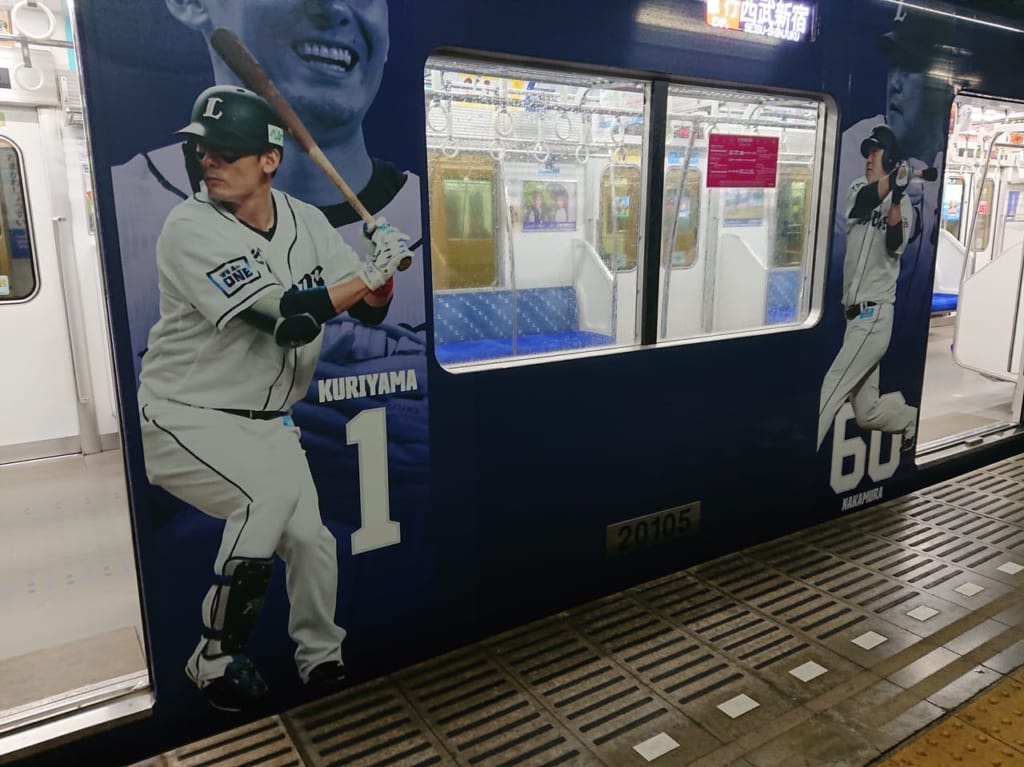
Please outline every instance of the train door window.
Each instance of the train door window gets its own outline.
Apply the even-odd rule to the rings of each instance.
[[[990,240],[992,219],[991,213],[992,209],[995,185],[993,179],[986,179],[982,187],[981,196],[977,212],[977,218],[975,226],[974,247],[975,251],[983,251],[987,249]]]
[[[812,180],[811,168],[804,166],[780,165],[778,177],[777,200],[775,219],[775,243],[772,252],[772,268],[799,267],[803,259],[808,223],[808,215],[813,203],[809,196]]]
[[[430,161],[435,172],[430,175],[432,197],[444,202],[430,207],[431,243],[431,261],[434,285],[442,289],[462,289],[494,287],[497,279],[497,250],[495,244],[495,163],[487,153],[468,153],[451,158],[435,152]]]
[[[693,241],[700,241],[699,254],[689,270],[666,269],[661,272],[659,340],[678,340],[724,333],[751,332],[769,328],[802,326],[810,315],[813,281],[823,279],[815,260],[824,259],[827,238],[817,236],[817,221],[826,220],[830,202],[823,179],[832,164],[824,151],[826,137],[834,133],[837,115],[833,104],[819,98],[762,94],[749,91],[688,85],[669,86],[665,158],[671,163],[665,177],[667,205],[672,206],[671,179],[682,162],[692,166],[705,191],[688,195]],[[662,264],[676,264],[678,243],[662,237]]]
[[[599,255],[610,269],[618,271],[636,269],[638,257],[639,231],[639,205],[641,185],[641,172],[639,165],[611,163],[602,171],[599,216]]]
[[[22,301],[34,295],[37,288],[37,275],[25,195],[22,164],[19,151],[15,145],[6,139],[0,138],[0,301]]]
[[[684,182],[681,167],[677,164],[669,166],[665,174],[664,193],[664,204],[665,210],[662,221],[662,242],[661,251],[663,258],[668,258],[672,268],[690,268],[696,263],[698,250],[698,235],[700,219],[700,173],[688,168]]]
[[[644,144],[649,84],[631,79],[434,56],[427,61],[424,83],[435,355],[446,369],[464,371],[524,361],[534,362],[639,343],[640,237],[645,214]]]
[[[959,241],[960,237],[964,198],[964,179],[959,177],[947,177],[943,192],[943,196],[941,212],[941,223],[944,229]]]

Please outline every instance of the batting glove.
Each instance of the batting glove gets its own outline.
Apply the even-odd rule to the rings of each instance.
[[[364,226],[364,239],[369,258],[359,275],[371,290],[381,288],[394,275],[403,259],[412,255],[408,248],[408,236],[393,227],[382,217],[378,217],[375,222],[376,226],[371,232]]]
[[[901,200],[911,180],[911,170],[908,162],[901,162],[891,173],[889,179],[893,197],[892,199],[893,203],[899,203]]]
[[[377,231],[390,226],[385,217],[379,216],[374,221],[373,225],[364,222],[362,230],[363,238],[363,247],[369,260],[373,259],[376,247],[373,238]]]

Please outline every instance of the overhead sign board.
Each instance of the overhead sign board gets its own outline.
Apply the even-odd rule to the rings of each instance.
[[[807,40],[811,37],[814,3],[797,0],[706,0],[706,20],[709,26],[740,31],[749,34],[795,42]]]

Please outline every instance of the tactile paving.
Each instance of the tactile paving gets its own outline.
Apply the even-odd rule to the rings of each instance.
[[[842,763],[846,767],[861,767],[873,758],[880,767],[1024,767],[1024,675],[984,689],[1024,660],[1024,456],[948,482],[646,583],[512,630],[290,712],[277,719],[254,723],[255,746],[226,736],[166,755],[156,764],[384,767],[644,767],[720,767]],[[291,733],[303,761],[290,762],[292,752],[276,752],[278,735]],[[672,742],[679,744],[647,761],[635,745]],[[915,740],[899,744],[900,739],[923,728]]]
[[[295,739],[307,759],[304,763],[314,767],[426,767],[454,765],[454,761],[443,747],[438,744],[431,731],[393,683],[388,680],[378,680],[294,709],[286,715]]]
[[[957,718],[953,717],[895,754],[890,760],[900,767],[995,767],[1019,767],[1024,764],[1024,754]]]
[[[1024,749],[1024,683],[1012,678],[966,705],[957,715],[971,725],[1019,750]]]
[[[254,764],[263,767],[300,767],[305,764],[280,719],[276,715],[194,743],[164,755],[166,767],[249,767]]]

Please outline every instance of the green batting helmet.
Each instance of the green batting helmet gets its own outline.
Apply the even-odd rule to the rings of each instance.
[[[197,98],[192,108],[191,122],[175,134],[203,141],[213,147],[244,152],[258,152],[273,148],[283,149],[284,131],[282,122],[268,102],[257,94],[244,88],[232,86],[214,86],[202,92]]]

